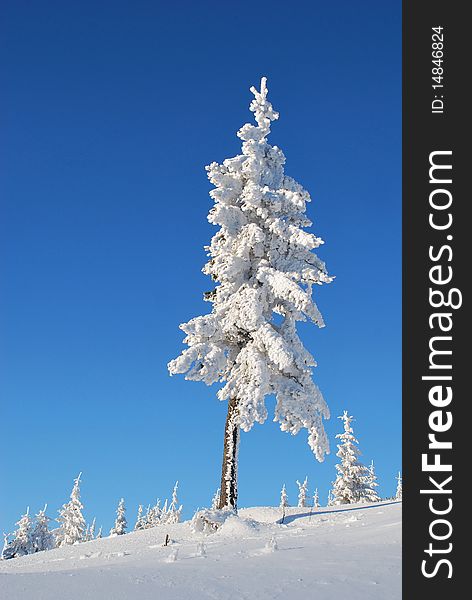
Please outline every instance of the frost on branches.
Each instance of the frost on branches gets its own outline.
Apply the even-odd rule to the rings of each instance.
[[[358,447],[358,440],[354,437],[351,425],[353,418],[345,410],[343,415],[337,418],[342,419],[344,426],[344,433],[335,435],[341,442],[338,446],[338,451],[336,455],[341,459],[341,463],[336,465],[337,477],[333,484],[332,495],[330,502],[331,505],[347,504],[368,501],[368,493],[366,490],[366,478],[368,471],[365,466],[358,461],[358,457],[360,454]]]
[[[78,477],[74,480],[74,485],[71,493],[69,502],[63,505],[62,509],[59,511],[60,515],[57,520],[60,524],[60,527],[57,531],[57,546],[71,545],[84,540],[85,528],[85,520],[82,513],[83,506],[80,500],[80,482],[81,472]]]
[[[309,320],[321,328],[325,325],[313,298],[313,286],[330,282],[325,265],[312,251],[324,242],[304,229],[312,225],[305,213],[310,197],[301,185],[284,173],[285,156],[279,148],[268,143],[271,122],[279,118],[267,98],[266,78],[262,78],[260,91],[251,88],[254,98],[249,109],[254,113],[256,125],[246,124],[237,133],[242,142],[242,154],[207,167],[209,180],[216,187],[209,193],[215,203],[208,216],[209,222],[220,227],[207,248],[209,259],[203,270],[217,285],[204,296],[212,305],[211,312],[181,325],[188,348],[167,366],[171,374],[184,373],[187,379],[211,384],[222,381],[225,385],[218,391],[218,399],[228,401],[220,507],[236,508],[237,494],[237,451],[240,428],[248,432],[256,422],[263,423],[267,417],[265,397],[273,393],[276,398],[275,419],[283,430],[295,435],[304,427],[308,432],[308,442],[317,459],[321,461],[330,449],[322,421],[329,416],[329,411],[320,391],[312,379],[312,367],[316,366],[315,360],[304,347],[297,333],[296,322]]]
[[[115,536],[122,535],[126,533],[127,523],[125,514],[126,510],[124,500],[125,499],[121,498],[118,505],[116,513],[117,515],[114,526],[110,531],[110,536]]]

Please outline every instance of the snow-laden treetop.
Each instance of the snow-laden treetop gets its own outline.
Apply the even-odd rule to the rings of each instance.
[[[271,123],[279,117],[267,98],[266,78],[262,78],[260,91],[251,88],[254,98],[250,105],[257,124],[245,124],[237,133],[242,142],[242,154],[206,167],[209,179],[215,187],[209,194],[215,203],[208,216],[209,222],[220,227],[207,249],[209,260],[202,271],[218,283],[214,290],[205,294],[205,299],[212,303],[212,313],[194,318],[180,326],[186,334],[184,341],[188,346],[179,357],[169,363],[170,374],[185,373],[186,379],[203,381],[208,385],[217,382],[226,383],[218,393],[219,400],[236,398],[238,403],[238,423],[247,432],[255,422],[263,423],[268,418],[264,398],[272,393],[276,396],[275,421],[279,422],[282,430],[295,434],[302,428],[308,429],[308,442],[319,461],[330,449],[321,419],[329,417],[329,410],[318,387],[313,383],[311,370],[316,364],[312,356],[304,347],[296,331],[296,322],[309,319],[321,328],[325,324],[312,296],[312,286],[330,282],[325,265],[313,252],[324,241],[304,229],[312,224],[305,213],[310,196],[302,186],[284,173],[285,156],[279,148],[268,143]]]

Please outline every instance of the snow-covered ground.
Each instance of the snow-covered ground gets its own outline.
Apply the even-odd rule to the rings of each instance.
[[[112,538],[106,538],[24,557],[0,562],[0,597],[10,600],[193,600],[253,599],[264,600],[280,598],[291,600],[313,598],[317,600],[338,600],[345,597],[351,600],[399,600],[401,596],[401,502],[385,502],[368,505],[318,509],[310,515],[309,509],[288,508],[285,524],[280,524],[281,512],[279,508],[264,507],[241,509],[238,517],[229,518],[216,534],[193,533],[189,522],[155,528]],[[162,547],[167,532],[172,540],[171,546]],[[271,538],[275,538],[277,549],[271,548]]]

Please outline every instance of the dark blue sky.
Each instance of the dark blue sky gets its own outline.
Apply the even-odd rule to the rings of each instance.
[[[204,165],[239,153],[238,127],[251,119],[249,87],[267,75],[270,99],[281,115],[269,140],[287,154],[286,172],[308,188],[314,200],[309,209],[314,232],[327,242],[319,253],[337,280],[317,290],[317,301],[328,326],[322,330],[303,324],[302,338],[319,363],[314,375],[333,413],[327,427],[333,452],[321,466],[312,456],[303,431],[295,438],[281,432],[271,420],[242,436],[240,455],[240,505],[275,504],[285,481],[291,502],[296,500],[295,480],[309,475],[310,489],[318,485],[323,503],[334,472],[338,416],[345,408],[353,414],[365,461],[375,458],[383,494],[392,494],[401,459],[401,152],[401,3],[397,1],[279,2],[192,2],[136,1],[70,2],[3,0],[1,12],[1,257],[1,462],[0,529],[8,530],[28,504],[34,512],[47,501],[51,517],[68,496],[74,477],[82,470],[86,516],[109,528],[120,496],[125,496],[133,523],[136,506],[170,494],[174,480],[179,478],[186,515],[207,504],[219,482],[225,405],[215,400],[216,389],[167,375],[166,363],[183,349],[179,323],[209,310],[201,295],[212,286],[200,270],[205,261],[204,247],[216,230],[205,221],[211,203]]]

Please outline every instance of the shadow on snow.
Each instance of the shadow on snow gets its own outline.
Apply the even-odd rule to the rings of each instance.
[[[363,505],[350,508],[342,508],[334,510],[325,510],[321,511],[313,510],[305,513],[292,515],[287,515],[282,520],[282,518],[275,522],[278,524],[287,524],[299,519],[308,517],[312,517],[320,515],[347,512],[377,508],[394,504],[401,504],[401,501],[391,501],[389,502],[385,502],[381,504]],[[345,506],[350,506],[348,505],[342,505]]]

